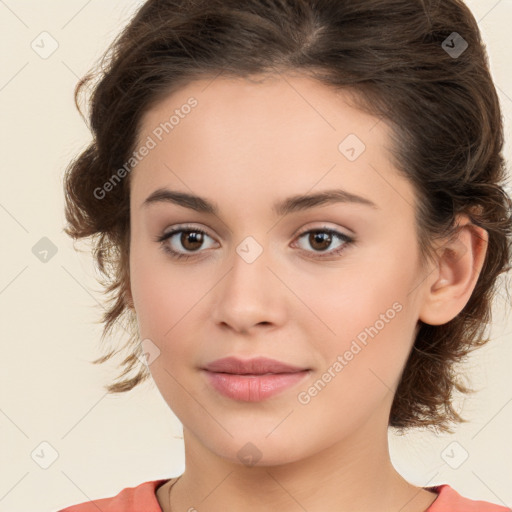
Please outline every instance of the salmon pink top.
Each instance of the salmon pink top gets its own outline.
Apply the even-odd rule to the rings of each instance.
[[[58,511],[59,512],[100,512],[163,512],[156,497],[156,490],[169,480],[161,479],[142,483],[135,487],[128,487],[119,492],[116,496],[80,503]],[[446,484],[433,487],[428,487],[424,489],[437,493],[438,497],[425,512],[512,512],[512,509],[487,502],[468,499],[463,497],[448,485]]]

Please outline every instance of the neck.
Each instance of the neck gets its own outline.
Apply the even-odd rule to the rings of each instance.
[[[375,423],[369,422],[335,445],[326,447],[307,457],[285,463],[248,466],[222,457],[205,447],[188,429],[184,428],[186,470],[172,490],[172,507],[174,512],[178,510],[200,510],[206,512],[222,512],[226,510],[243,510],[247,512],[266,510],[279,510],[283,512],[295,512],[299,510],[330,512],[353,512],[357,511],[374,512],[425,512],[438,495],[410,484],[395,470],[390,460],[387,436],[387,425],[375,432]],[[170,512],[168,501],[162,508],[164,512]]]

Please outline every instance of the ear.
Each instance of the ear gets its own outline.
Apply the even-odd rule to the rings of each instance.
[[[424,300],[420,311],[419,320],[429,325],[441,325],[447,323],[458,315],[469,301],[484,263],[488,242],[488,234],[486,230],[471,223],[466,215],[458,217],[458,232],[455,238],[441,244],[436,251],[437,256],[434,268],[426,278]]]

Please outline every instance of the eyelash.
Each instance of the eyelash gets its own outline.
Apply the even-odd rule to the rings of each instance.
[[[165,242],[177,233],[200,233],[204,235],[209,236],[207,232],[199,228],[179,226],[171,231],[157,237],[155,241],[160,243],[163,251],[174,259],[179,260],[187,260],[197,255],[197,252],[189,255],[174,250]],[[326,253],[319,252],[320,256],[314,256],[320,259],[340,255],[347,247],[355,242],[354,238],[330,228],[324,227],[322,228],[318,228],[310,229],[299,234],[297,237],[299,239],[305,235],[312,233],[327,233],[339,239],[345,243],[339,247],[339,248]]]

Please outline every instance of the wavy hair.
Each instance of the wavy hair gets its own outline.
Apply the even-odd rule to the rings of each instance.
[[[453,407],[453,392],[472,393],[458,378],[456,367],[471,351],[489,341],[484,332],[491,319],[492,302],[500,285],[499,274],[510,270],[511,200],[505,191],[506,165],[502,154],[503,128],[498,96],[490,74],[487,54],[476,22],[469,8],[460,0],[192,0],[150,0],[144,3],[97,63],[75,86],[75,104],[83,116],[78,100],[86,85],[92,87],[87,120],[94,139],[68,166],[64,177],[66,233],[74,239],[91,238],[95,263],[101,272],[98,278],[109,297],[102,317],[104,341],[120,323],[128,333],[118,350],[111,349],[92,363],[101,364],[120,351],[127,351],[117,381],[105,387],[109,393],[127,392],[151,376],[142,361],[136,317],[129,296],[130,176],[99,200],[97,192],[127,160],[135,148],[142,115],[172,92],[196,79],[224,75],[241,78],[286,72],[301,73],[330,87],[350,92],[359,109],[383,119],[391,127],[395,168],[412,183],[417,199],[416,222],[419,248],[424,263],[433,255],[433,241],[455,234],[455,216],[467,213],[472,223],[489,232],[486,258],[471,297],[459,315],[442,325],[421,324],[401,377],[390,412],[389,426],[398,428],[429,427],[451,432],[450,422],[466,422]]]

